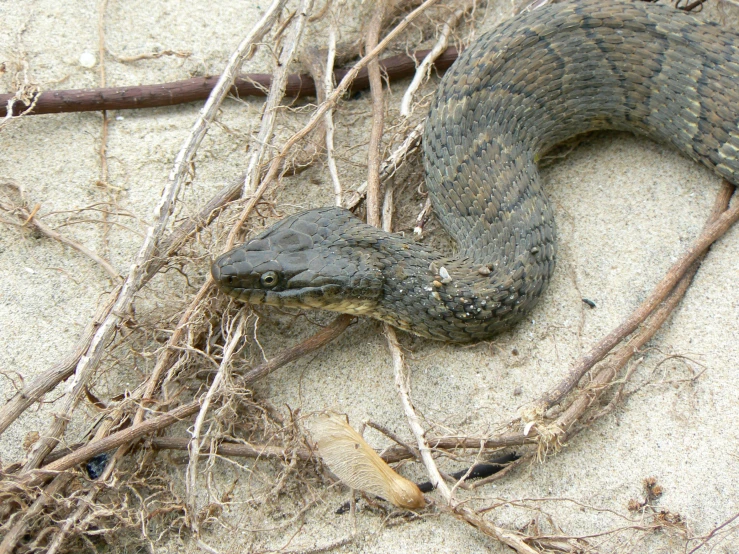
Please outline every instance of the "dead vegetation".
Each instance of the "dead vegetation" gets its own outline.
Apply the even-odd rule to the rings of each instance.
[[[332,517],[328,495],[333,485],[323,472],[298,411],[278,409],[252,392],[253,383],[288,363],[317,350],[341,334],[354,319],[343,314],[300,343],[263,363],[250,363],[260,348],[255,331],[260,316],[218,295],[209,277],[183,306],[159,317],[135,315],[134,298],[158,272],[177,268],[198,250],[193,244],[202,230],[217,221],[224,230],[219,252],[252,234],[271,207],[273,189],[318,160],[325,161],[337,203],[364,211],[368,221],[393,231],[394,198],[401,192],[401,177],[419,174],[417,154],[427,99],[415,91],[428,73],[424,64],[405,99],[410,117],[387,121],[378,56],[407,42],[410,28],[429,38],[439,31],[439,54],[450,36],[460,46],[470,34],[453,34],[457,24],[480,8],[479,4],[388,0],[376,3],[362,36],[349,43],[337,43],[337,27],[347,7],[343,3],[275,0],[233,54],[177,156],[157,207],[157,214],[128,273],[121,278],[103,258],[44,225],[18,187],[7,183],[2,190],[3,223],[28,227],[79,250],[105,268],[115,286],[68,357],[32,380],[13,379],[19,391],[0,408],[0,433],[53,390],[62,395],[48,428],[28,439],[28,458],[3,468],[0,474],[0,552],[68,551],[154,547],[176,536],[191,539],[208,552],[204,530],[234,532],[221,516],[227,511],[241,509],[270,521],[269,528],[248,529],[285,552],[329,551],[419,517],[454,517],[521,553],[627,551],[657,532],[668,532],[692,550],[735,530],[736,515],[705,536],[695,537],[683,517],[657,506],[661,492],[656,482],[645,480],[645,495],[612,517],[621,523],[596,536],[572,536],[558,526],[555,506],[571,499],[484,499],[474,504],[464,495],[495,479],[516,478],[514,468],[556,452],[619,403],[634,366],[632,359],[654,335],[684,295],[705,251],[739,218],[739,203],[728,206],[734,188],[726,184],[702,233],[634,314],[587,353],[559,383],[496,434],[480,436],[435,435],[414,407],[403,352],[391,327],[385,329],[399,394],[412,440],[391,436],[398,444],[381,453],[386,462],[420,461],[438,492],[434,506],[417,514],[389,511],[386,505],[368,497],[365,502],[385,519],[379,530],[354,530],[348,535],[307,549],[293,550],[305,518]],[[275,56],[272,82],[243,174],[204,204],[194,216],[175,219],[184,185],[194,178],[195,155],[244,61],[263,43],[271,43]],[[343,97],[356,73],[367,66],[370,74],[372,111],[367,182],[356,190],[347,190],[334,166],[333,111],[344,109]],[[275,125],[289,110],[283,110],[285,83],[299,53],[311,61],[309,70],[318,86],[318,102],[304,118],[305,124],[285,140],[276,142]],[[127,363],[131,353],[147,351],[151,368],[126,395],[99,398],[91,387],[97,375]],[[473,464],[513,448],[519,456],[504,471],[478,481],[451,479],[436,465],[441,455]],[[307,31],[328,16],[326,49],[307,51],[304,42]],[[76,418],[95,421],[85,439],[72,445],[65,438],[69,422]],[[513,509],[532,515],[524,528],[510,528],[502,523]],[[330,81],[334,60],[354,63],[341,83]],[[102,119],[101,184],[106,184],[106,118]],[[110,208],[104,207],[102,224],[111,225]],[[248,495],[233,493],[248,481]],[[580,506],[585,511],[599,512],[596,506]],[[101,33],[106,3],[101,4]],[[258,550],[260,541],[245,542]]]

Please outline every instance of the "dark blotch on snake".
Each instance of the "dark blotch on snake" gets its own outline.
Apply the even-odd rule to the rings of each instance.
[[[739,33],[700,21],[669,6],[632,2],[586,0],[581,2],[549,5],[507,21],[472,44],[444,76],[430,111],[424,134],[424,160],[429,194],[437,217],[457,243],[458,257],[447,257],[413,241],[363,224],[345,210],[329,208],[308,211],[286,218],[251,241],[216,259],[211,270],[220,288],[237,299],[253,303],[325,309],[371,316],[422,336],[457,342],[485,339],[519,321],[535,306],[550,280],[555,263],[555,228],[551,205],[542,190],[536,162],[551,147],[575,135],[597,129],[628,130],[670,145],[735,184],[739,184]],[[278,281],[266,289],[259,281],[266,271],[275,271]],[[441,279],[431,268],[443,268],[450,277]]]

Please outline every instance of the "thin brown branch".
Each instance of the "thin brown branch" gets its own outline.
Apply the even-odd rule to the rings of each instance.
[[[268,149],[274,135],[274,129],[276,122],[277,110],[285,95],[285,89],[289,70],[302,37],[304,28],[312,6],[312,0],[303,0],[295,17],[295,24],[290,34],[275,66],[274,74],[267,98],[262,109],[262,115],[259,133],[254,140],[255,146],[251,149],[244,182],[243,197],[252,194],[255,190],[260,177],[262,168],[268,155]]]
[[[342,334],[343,332],[355,318],[351,315],[343,314],[334,319],[329,325],[294,347],[283,351],[274,358],[262,364],[251,370],[243,376],[243,384],[246,385],[254,382],[260,379],[286,364],[299,358],[327,344]]]
[[[17,98],[15,94],[0,94],[0,117],[6,117],[8,104],[12,103],[14,116],[109,110],[137,109],[170,106],[205,100],[218,82],[219,76],[206,76],[162,84],[48,91],[36,93],[25,103]],[[379,62],[382,71],[390,80],[403,78],[413,75],[417,66],[430,51],[420,50],[411,55],[402,54],[385,58]],[[272,84],[272,74],[249,74],[237,78],[229,92],[236,97],[265,97]],[[287,79],[285,95],[292,98],[315,96],[315,83],[309,75],[290,74]],[[458,53],[456,48],[448,48],[433,64],[437,70],[444,71],[456,60]],[[368,69],[361,69],[346,90],[351,93],[367,89],[369,85]],[[336,69],[333,77],[338,83],[349,73],[349,69]]]
[[[215,117],[234,80],[236,73],[244,62],[254,54],[254,45],[266,34],[287,0],[275,0],[263,17],[255,26],[232,55],[219,81],[198,117],[175,160],[169,177],[155,210],[155,218],[130,268],[129,273],[120,289],[113,308],[95,332],[88,350],[80,359],[75,369],[74,379],[61,408],[41,440],[35,444],[24,467],[28,470],[38,467],[42,459],[56,446],[63,434],[83,390],[98,364],[114,332],[129,312],[135,295],[141,288],[146,271],[146,266],[150,261],[169,221],[174,203],[189,174],[192,161],[210,123]]]
[[[11,206],[0,203],[0,208],[8,212],[15,212],[25,227],[32,227],[42,234],[53,240],[55,240],[70,247],[86,256],[102,267],[102,268],[110,277],[115,284],[122,280],[121,276],[109,262],[82,244],[56,231],[44,223],[34,215],[37,210],[31,212],[25,208],[19,207],[15,209]]]
[[[708,248],[716,240],[728,230],[739,217],[739,202],[735,202],[733,206],[711,223],[707,224],[700,235],[693,244],[670,269],[663,279],[659,282],[645,301],[621,324],[600,341],[584,356],[577,363],[560,383],[541,397],[526,413],[526,419],[533,419],[563,399],[577,384],[584,374],[607,355],[620,341],[633,332],[666,297],[690,267]]]
[[[693,554],[704,546],[717,535],[719,531],[723,529],[739,518],[739,512],[738,512],[713,529],[710,533],[702,537],[700,537],[701,541],[698,545],[690,550],[687,554]]]
[[[252,458],[264,458],[289,459],[292,455],[301,460],[308,460],[314,457],[313,453],[307,449],[300,449],[288,451],[281,447],[266,445],[253,445],[238,443],[220,443],[214,447],[202,444],[200,452],[206,454],[215,454],[220,456]],[[165,449],[189,451],[191,439],[184,437],[154,437],[148,442],[153,448],[165,450]]]
[[[459,505],[450,509],[454,515],[489,536],[510,547],[520,554],[543,554],[525,542],[526,538],[522,534],[499,527],[488,521],[471,509],[464,505]]]
[[[409,117],[411,113],[411,104],[413,100],[413,96],[424,81],[429,75],[432,67],[437,59],[446,51],[448,43],[449,36],[459,20],[465,13],[474,7],[476,0],[465,0],[461,6],[455,10],[445,23],[435,45],[419,65],[411,82],[405,92],[401,102],[400,113],[402,117]]]
[[[378,61],[373,59],[368,66],[372,104],[372,124],[369,137],[367,181],[368,185],[366,197],[367,211],[367,223],[376,227],[381,227],[379,210],[381,147],[384,124],[384,104],[382,86],[382,78]],[[384,14],[387,8],[387,0],[381,0],[376,3],[366,36],[365,45],[367,51],[371,51],[377,46]]]
[[[328,31],[328,43],[326,54],[325,68],[322,61],[320,52],[314,48],[309,48],[307,54],[308,62],[312,78],[316,84],[316,97],[318,104],[323,103],[334,88],[334,68],[336,52],[336,37],[337,31],[334,19],[332,16]],[[325,115],[323,123],[326,154],[326,161],[333,185],[335,202],[336,207],[342,205],[343,194],[334,154],[334,134],[333,109],[328,109]]]
[[[681,275],[676,285],[669,293],[667,297],[648,317],[641,325],[636,333],[620,348],[612,353],[611,357],[593,377],[585,389],[547,430],[538,429],[545,440],[550,440],[549,434],[554,438],[561,433],[566,433],[581,419],[585,412],[610,384],[620,371],[640,348],[650,340],[663,324],[685,294],[699,268],[700,263],[706,254],[705,250]],[[725,181],[718,194],[704,229],[704,233],[725,214],[734,191],[734,186]],[[739,202],[735,202],[734,210],[739,206]]]
[[[53,480],[36,499],[30,507],[25,510],[7,533],[0,544],[0,554],[11,554],[16,551],[16,546],[26,532],[32,520],[43,512],[48,503],[52,500],[54,496],[62,492],[71,479],[71,475],[60,474],[56,476]]]

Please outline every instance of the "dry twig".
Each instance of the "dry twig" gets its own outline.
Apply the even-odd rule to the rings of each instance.
[[[413,96],[424,81],[429,75],[434,62],[447,48],[449,36],[459,20],[464,14],[473,8],[475,4],[475,0],[466,0],[462,5],[455,10],[445,23],[435,45],[419,65],[414,76],[403,97],[401,102],[400,113],[402,117],[409,117],[411,114],[411,104],[413,100]]]
[[[78,363],[63,406],[47,431],[34,447],[24,467],[26,471],[36,468],[47,454],[54,448],[63,434],[75,406],[90,377],[96,368],[114,331],[130,311],[134,296],[142,285],[147,265],[151,259],[168,223],[174,203],[189,174],[196,150],[206,133],[210,122],[215,118],[220,105],[230,89],[236,74],[244,61],[253,55],[255,43],[267,32],[286,0],[275,0],[261,20],[241,43],[230,59],[222,75],[189,134],[176,158],[171,172],[155,211],[155,223],[149,228],[144,241],[117,296],[114,306],[95,332],[88,350]]]
[[[20,225],[26,227],[32,227],[42,234],[50,238],[68,246],[88,257],[103,268],[115,284],[121,281],[121,277],[109,262],[82,244],[56,231],[36,217],[37,208],[31,211],[24,207],[15,207],[0,201],[0,209],[10,213],[15,213],[21,221]]]
[[[92,89],[58,90],[35,92],[35,88],[22,90],[14,94],[0,94],[0,117],[5,117],[0,126],[7,120],[21,116],[93,111],[137,109],[179,105],[185,103],[206,100],[218,81],[219,76],[207,76],[161,84],[113,87]],[[399,79],[415,74],[417,64],[428,55],[429,50],[420,50],[410,55],[402,54],[382,59],[379,63],[384,74],[391,80]],[[266,96],[272,84],[272,74],[248,74],[236,78],[230,93],[240,98]],[[291,98],[313,97],[316,93],[315,83],[309,75],[290,74],[287,79],[285,94]],[[352,93],[369,88],[368,70],[361,69],[348,87],[348,92]],[[456,59],[458,54],[456,48],[448,48],[435,62],[434,67],[440,71],[447,69]],[[341,81],[350,70],[337,69],[333,73],[334,80]],[[351,51],[343,50],[342,59],[352,59],[359,48]]]
[[[667,296],[693,263],[706,252],[709,246],[731,227],[739,216],[739,206],[735,205],[706,226],[698,238],[670,269],[664,278],[659,282],[645,301],[621,324],[600,341],[584,356],[575,365],[558,385],[544,395],[531,407],[525,411],[524,418],[531,422],[555,404],[560,402],[577,384],[585,373],[601,360],[625,337],[632,333],[656,308]]]

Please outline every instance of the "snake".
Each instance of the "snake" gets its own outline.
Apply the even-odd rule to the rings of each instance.
[[[426,186],[435,215],[456,244],[453,254],[439,252],[410,237],[386,232],[362,222],[349,211],[335,207],[312,209],[287,217],[249,241],[216,258],[210,269],[217,286],[231,297],[247,303],[324,310],[368,316],[423,337],[452,342],[486,340],[526,317],[542,296],[555,268],[556,246],[553,206],[544,194],[537,164],[549,149],[575,136],[594,130],[626,130],[673,147],[735,185],[739,184],[739,34],[666,5],[622,1],[586,0],[544,6],[508,20],[476,39],[444,75],[431,103],[422,138]]]

